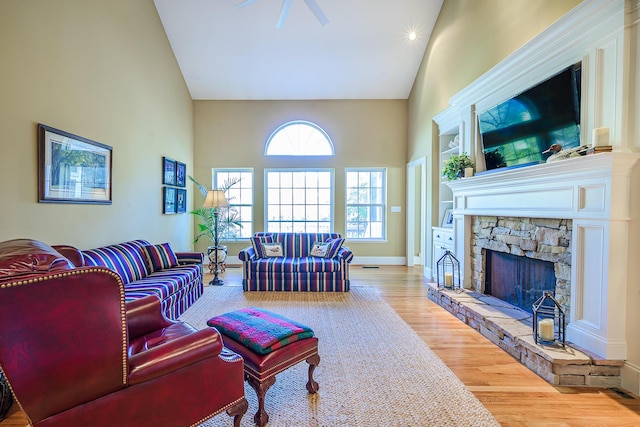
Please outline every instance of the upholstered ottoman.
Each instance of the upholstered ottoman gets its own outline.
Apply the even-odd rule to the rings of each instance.
[[[244,357],[245,379],[257,394],[259,408],[254,417],[255,423],[261,427],[268,422],[269,417],[264,408],[264,404],[266,392],[275,382],[277,374],[305,360],[309,363],[307,389],[312,394],[318,391],[319,385],[313,378],[313,373],[320,360],[318,352],[318,339],[311,328],[275,313],[255,307],[250,307],[217,316],[208,320],[207,324],[217,329],[223,336],[224,346]]]

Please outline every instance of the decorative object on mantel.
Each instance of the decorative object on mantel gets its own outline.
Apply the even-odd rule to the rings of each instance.
[[[453,155],[448,158],[444,163],[442,171],[442,175],[446,177],[450,181],[463,177],[465,173],[465,168],[474,168],[475,166],[473,162],[467,153],[464,152],[458,155]]]
[[[566,322],[564,310],[554,297],[550,291],[544,291],[544,294],[532,305],[533,315],[533,337],[536,344],[560,345],[565,349],[565,340]]]
[[[436,262],[436,275],[438,288],[444,288],[453,290],[459,292],[463,290],[460,283],[460,263],[451,251],[445,250],[444,255]]]
[[[548,149],[542,152],[542,154],[554,153],[549,157],[547,158],[546,162],[549,163],[556,161],[568,159],[568,158],[579,157],[586,154],[590,147],[584,145],[564,150],[560,144],[552,144]]]
[[[612,146],[610,145],[610,141],[609,128],[594,128],[592,134],[592,144],[586,154],[595,154],[603,152],[612,152]]]
[[[448,145],[450,149],[457,148],[459,145],[459,135],[456,135],[453,140],[450,141]]]

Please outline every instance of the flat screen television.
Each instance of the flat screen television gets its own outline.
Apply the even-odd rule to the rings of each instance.
[[[548,79],[478,115],[479,126],[484,157],[487,171],[498,169],[526,166],[545,162],[551,153],[543,154],[554,144],[559,144],[565,149],[580,147],[581,63],[575,63]]]

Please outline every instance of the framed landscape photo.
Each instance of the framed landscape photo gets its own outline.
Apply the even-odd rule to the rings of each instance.
[[[445,210],[442,221],[441,227],[445,227],[452,228],[453,226],[453,209],[449,208]]]
[[[180,162],[176,162],[176,185],[180,187],[186,187],[186,164]]]
[[[173,160],[167,157],[163,157],[163,184],[170,185],[176,185],[176,161]]]
[[[38,123],[38,184],[39,202],[44,203],[108,204],[112,204],[112,147],[57,129]]]
[[[185,189],[177,189],[176,206],[176,213],[185,213],[186,211],[186,201],[187,193]]]
[[[178,189],[164,186],[163,191],[163,214],[176,214],[176,207],[177,193]]]

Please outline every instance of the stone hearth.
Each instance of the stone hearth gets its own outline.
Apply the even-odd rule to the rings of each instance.
[[[603,388],[620,387],[620,371],[625,361],[605,360],[584,350],[568,345],[564,349],[560,346],[544,346],[535,344],[532,334],[532,315],[497,298],[470,290],[465,290],[461,293],[444,289],[438,289],[437,284],[428,284],[428,298],[480,333],[551,384],[561,386],[583,386]]]

